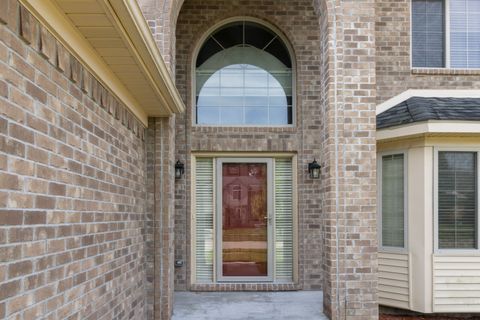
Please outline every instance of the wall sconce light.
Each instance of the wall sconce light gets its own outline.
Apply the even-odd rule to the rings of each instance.
[[[308,164],[308,170],[311,179],[319,179],[320,177],[321,166],[319,165],[315,159],[314,160],[314,161]]]
[[[185,171],[185,167],[183,163],[178,160],[175,165],[175,179],[181,179]]]

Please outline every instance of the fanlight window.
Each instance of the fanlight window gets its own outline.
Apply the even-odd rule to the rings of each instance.
[[[212,33],[203,45],[197,58],[196,67],[196,123],[202,125],[265,125],[272,126],[293,124],[292,87],[292,66],[287,47],[278,36],[264,26],[251,22],[241,21],[225,25]]]

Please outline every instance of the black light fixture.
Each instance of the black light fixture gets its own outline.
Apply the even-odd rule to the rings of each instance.
[[[181,179],[185,171],[185,167],[183,163],[178,160],[175,165],[175,179]]]
[[[321,167],[317,162],[315,158],[314,161],[308,164],[308,170],[311,179],[319,179],[320,177],[320,171]]]

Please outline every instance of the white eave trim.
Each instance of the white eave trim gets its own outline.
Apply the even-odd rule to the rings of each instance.
[[[131,47],[135,52],[144,72],[152,83],[158,96],[165,101],[167,108],[173,113],[182,113],[186,110],[183,102],[158,48],[146,21],[136,1],[126,0],[102,0],[105,5],[120,23],[122,30],[126,36]]]
[[[148,114],[145,109],[135,98],[82,34],[52,0],[19,0],[23,5],[31,12],[40,23],[46,27],[65,48],[73,55],[107,88],[122,102],[123,102],[144,125],[148,125]],[[123,0],[101,0],[110,17],[114,14],[117,25],[125,37],[129,39],[128,43],[139,60],[142,70],[152,85],[159,100],[159,105],[163,105],[167,110],[166,115],[184,112],[185,107],[158,49],[138,6],[135,1]]]
[[[377,141],[395,139],[426,134],[480,134],[480,121],[456,121],[434,120],[415,123],[377,130],[376,135]]]
[[[451,90],[421,89],[409,89],[396,96],[392,98],[387,100],[376,107],[376,114],[378,115],[391,108],[408,99],[412,97],[426,97],[449,98],[447,97],[456,98],[480,98],[480,90]]]

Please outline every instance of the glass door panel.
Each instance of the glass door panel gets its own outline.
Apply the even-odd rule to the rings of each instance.
[[[269,255],[268,227],[269,223],[268,204],[268,170],[267,163],[231,163],[223,162],[221,168],[221,200],[222,223],[221,244],[221,277],[267,277],[269,273],[268,259]]]

